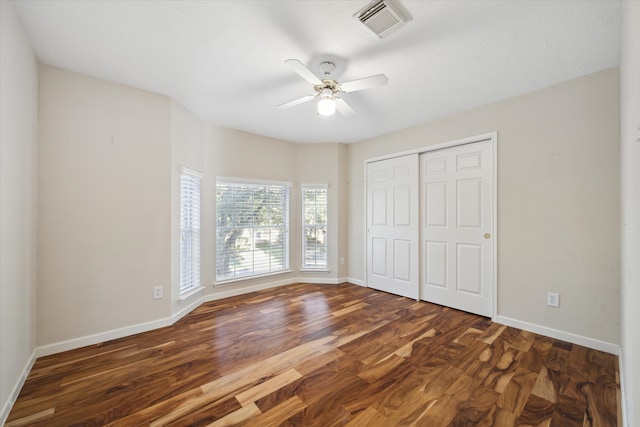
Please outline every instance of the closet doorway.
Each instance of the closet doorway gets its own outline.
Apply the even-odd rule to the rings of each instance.
[[[489,317],[493,317],[495,304],[496,270],[496,133],[424,148],[417,152],[366,162],[367,180],[367,235],[366,240],[367,286],[395,294],[423,300]]]

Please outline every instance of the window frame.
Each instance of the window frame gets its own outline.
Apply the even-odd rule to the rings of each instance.
[[[203,173],[184,167],[183,166],[180,170],[180,219],[179,223],[180,227],[179,234],[179,293],[181,297],[199,290],[203,288],[201,284],[201,243],[202,189]],[[185,232],[189,234],[191,238],[191,243],[189,260],[186,260],[184,241],[186,238]],[[197,187],[197,193],[193,192],[191,194],[185,193],[185,187]],[[188,274],[189,280],[185,280],[186,275],[185,272],[186,264],[189,264],[190,273]],[[191,219],[185,224],[185,215]],[[185,183],[185,179],[191,180],[191,183]],[[189,208],[188,212],[184,209],[186,204]]]
[[[215,237],[216,249],[216,271],[215,286],[219,286],[266,276],[278,275],[291,272],[290,240],[291,230],[291,190],[292,184],[288,182],[258,179],[253,179],[218,176],[216,180],[216,233]],[[232,226],[221,227],[219,214],[219,193],[221,185],[241,187],[252,187],[257,190],[264,190],[271,187],[282,191],[282,215],[281,220],[283,247],[282,268],[255,271],[256,263],[254,258],[252,264],[252,273],[248,274],[228,274],[223,276],[219,274],[220,262],[220,245],[221,229],[232,230]],[[254,257],[257,252],[255,240],[256,230],[262,231],[266,228],[280,228],[276,225],[271,224],[258,226],[243,227],[250,231],[253,239],[250,251]],[[227,253],[238,253],[241,251],[235,251]],[[270,250],[275,247],[267,246]]]
[[[301,267],[300,271],[305,272],[329,272],[329,252],[328,239],[329,221],[328,217],[329,213],[329,185],[326,183],[313,184],[309,183],[302,183],[301,188]],[[319,265],[316,263],[307,265],[306,260],[307,244],[306,233],[307,227],[314,227],[316,228],[321,225],[325,230],[324,242],[325,254],[325,263]],[[305,195],[306,191],[316,191],[321,190],[325,192],[325,202],[326,218],[324,223],[315,222],[312,224],[306,224],[306,199]]]

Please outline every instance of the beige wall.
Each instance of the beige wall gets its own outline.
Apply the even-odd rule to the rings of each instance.
[[[29,42],[18,19],[14,6],[11,2],[1,1],[0,6],[0,103],[0,375],[0,425],[5,420],[22,380],[22,374],[27,372],[35,346],[36,228],[36,165],[38,77],[37,63]]]
[[[48,66],[40,66],[38,217],[38,345],[43,346],[168,317],[171,311],[167,299],[152,300],[152,286],[163,285],[168,290],[170,284],[171,148],[171,102],[168,98]]]
[[[611,69],[528,94],[388,135],[349,145],[349,277],[364,282],[364,213],[363,176],[365,159],[495,131],[498,135],[498,315],[524,322],[614,344],[619,343],[619,126],[618,69]],[[546,307],[547,291],[560,292],[560,308]]]
[[[340,266],[340,257],[346,258],[345,246],[347,234],[343,231],[346,226],[346,216],[340,216],[342,210],[340,204],[347,192],[346,181],[341,171],[346,161],[346,147],[342,144],[297,144],[297,176],[299,183],[324,183],[328,184],[328,264],[329,273],[302,272],[298,275],[302,280],[315,281],[326,279],[335,282],[342,278],[346,281],[346,259],[344,265]],[[296,255],[300,266],[302,261],[302,256],[300,250]],[[299,184],[295,190],[301,200],[301,189]],[[298,212],[302,212],[301,201],[295,208]],[[299,233],[299,240],[302,241],[302,237]]]
[[[623,8],[622,56],[621,65],[621,156],[622,244],[621,248],[622,254],[622,351],[623,395],[626,401],[627,419],[627,426],[640,426],[640,368],[637,361],[640,354],[640,311],[637,306],[640,301],[640,2],[625,1]]]

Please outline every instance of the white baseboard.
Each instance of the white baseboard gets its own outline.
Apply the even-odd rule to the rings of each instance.
[[[359,286],[366,287],[366,283],[362,280],[357,279],[350,277],[348,277],[347,280],[348,282]]]
[[[224,287],[217,287],[215,293],[204,295],[202,303],[226,298],[258,291],[292,284],[299,283],[301,279],[295,278],[288,278],[283,280],[265,283],[261,283],[230,289],[224,289]]]
[[[559,330],[552,328],[523,321],[504,316],[498,315],[494,320],[495,322],[520,329],[558,339],[590,348],[616,355],[620,355],[620,345],[572,333]]]
[[[623,427],[628,427],[626,407],[625,384],[624,364],[622,346],[618,355],[618,363],[620,387],[620,396],[621,414],[620,414]]]
[[[202,302],[207,302],[244,294],[267,289],[298,283],[323,284],[339,284],[347,282],[350,282],[349,278],[325,278],[303,277],[294,277],[278,281],[245,286],[237,288],[225,290],[224,287],[216,288],[216,292],[204,296]]]
[[[4,425],[15,402],[37,358],[36,354],[36,350],[34,350],[22,371],[20,376],[12,389],[6,402],[4,402],[0,411],[0,425]]]
[[[321,284],[341,284],[347,282],[348,278],[343,277],[341,278],[325,278],[319,277],[317,278],[305,276],[306,277],[299,277],[296,282],[300,283]]]
[[[193,298],[193,300],[183,308],[179,311],[171,316],[171,324],[173,324],[185,316],[198,307],[203,303],[204,297],[205,296],[201,295],[197,298]]]
[[[59,342],[42,346],[36,348],[36,357],[41,357],[100,343],[111,340],[149,331],[171,325],[173,320],[170,316],[166,318],[158,319],[112,330],[81,337]]]

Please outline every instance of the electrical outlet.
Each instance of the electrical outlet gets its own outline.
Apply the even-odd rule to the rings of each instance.
[[[555,307],[559,307],[559,295],[558,293],[548,292],[547,297],[547,305],[550,306]]]
[[[161,299],[163,296],[163,287],[161,286],[155,286],[153,289],[153,299]]]
[[[345,265],[345,259],[346,258],[342,257],[340,259],[340,264],[341,266]]]

